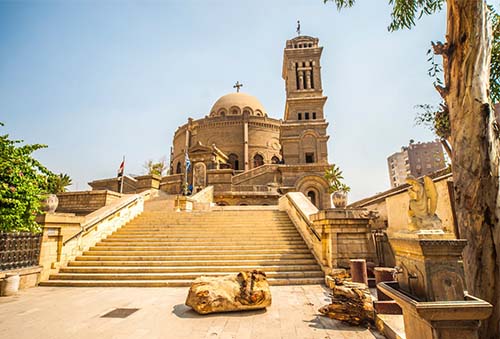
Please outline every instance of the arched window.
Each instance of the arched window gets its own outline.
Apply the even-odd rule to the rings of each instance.
[[[280,159],[276,156],[273,156],[271,159],[272,164],[278,164],[280,163]]]
[[[316,194],[313,190],[307,192],[307,195],[312,204],[316,206],[317,205],[316,202]]]
[[[264,164],[264,160],[262,156],[260,154],[256,154],[253,158],[253,162],[254,166],[253,167],[255,168],[263,165]]]
[[[232,169],[237,170],[239,170],[239,162],[238,157],[237,155],[232,153],[232,154],[229,155],[228,160],[229,164],[230,164]]]
[[[181,172],[181,164],[182,163],[178,162],[176,168],[176,174],[180,174]]]

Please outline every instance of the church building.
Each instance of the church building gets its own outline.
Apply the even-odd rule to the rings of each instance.
[[[179,194],[188,186],[194,194],[209,186],[214,186],[214,201],[220,205],[276,205],[280,196],[292,191],[301,191],[320,209],[330,208],[328,184],[324,177],[325,169],[329,168],[327,144],[328,139],[324,108],[327,97],[323,95],[320,60],[322,51],[318,38],[299,36],[286,42],[283,61],[282,76],[285,82],[286,96],[283,119],[271,118],[262,103],[255,96],[240,92],[240,83],[235,84],[236,91],[220,97],[212,106],[207,116],[199,119],[189,118],[186,124],[179,127],[174,134],[170,157],[170,170],[168,175],[161,178],[159,189],[171,194]],[[95,189],[108,188],[103,180],[88,183]]]

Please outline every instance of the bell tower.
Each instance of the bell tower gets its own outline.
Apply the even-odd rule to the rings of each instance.
[[[326,133],[327,123],[324,117],[323,109],[327,99],[322,93],[321,72],[320,60],[323,48],[318,45],[320,39],[307,36],[299,36],[286,42],[283,61],[282,76],[285,81],[286,97],[286,102],[284,114],[284,120],[281,126],[280,141],[282,148],[282,153],[285,164],[328,164],[327,142],[329,137]]]

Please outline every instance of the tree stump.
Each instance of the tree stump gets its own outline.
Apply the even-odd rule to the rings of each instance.
[[[373,300],[368,288],[365,284],[345,281],[340,284],[338,284],[333,287],[331,296],[332,300],[331,304],[324,306],[319,309],[319,312],[331,318],[345,322],[351,325],[359,325],[365,323],[372,323],[374,320],[374,315]]]

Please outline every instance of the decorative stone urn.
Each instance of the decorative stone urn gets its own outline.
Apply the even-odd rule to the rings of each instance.
[[[56,210],[58,206],[59,201],[56,194],[48,194],[46,198],[43,201],[43,210],[48,213],[54,213]]]
[[[347,204],[347,192],[341,191],[337,191],[331,194],[331,198],[332,202],[336,209],[337,208],[346,208]]]

